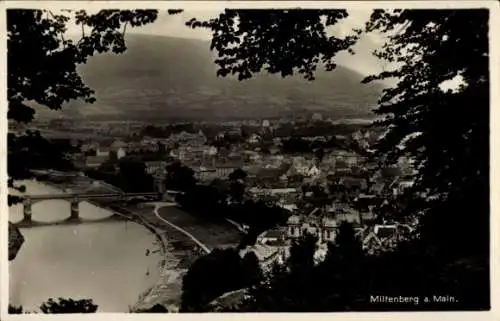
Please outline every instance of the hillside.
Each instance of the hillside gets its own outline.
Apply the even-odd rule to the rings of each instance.
[[[112,115],[119,118],[198,118],[271,117],[309,112],[318,112],[338,118],[369,117],[382,87],[378,84],[363,85],[359,82],[364,76],[339,65],[333,72],[318,71],[316,80],[312,82],[305,81],[298,76],[283,79],[279,76],[262,73],[252,79],[240,82],[233,78],[219,78],[215,76],[216,66],[213,62],[213,54],[209,50],[209,43],[198,40],[156,36],[127,35],[128,50],[122,55],[104,55],[92,57],[86,65],[79,66],[85,82],[92,88],[96,90],[97,102],[92,105],[77,102],[73,102],[63,109],[63,114],[67,115],[91,117]]]

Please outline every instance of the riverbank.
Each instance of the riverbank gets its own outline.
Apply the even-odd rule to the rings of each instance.
[[[159,238],[142,224],[133,222],[127,217],[117,215],[115,211],[111,211],[82,201],[79,206],[82,222],[59,224],[49,224],[63,221],[70,216],[70,203],[65,200],[50,200],[36,203],[33,209],[33,218],[46,225],[38,227],[19,229],[26,240],[15,259],[9,262],[9,303],[16,306],[23,306],[26,311],[39,311],[40,304],[51,298],[91,299],[99,306],[98,311],[108,313],[127,313],[130,306],[138,301],[138,295],[154,285],[159,279],[163,258]],[[32,181],[21,181],[27,188],[27,194],[36,195],[58,194],[62,192],[40,182]],[[23,218],[23,203],[9,207],[9,221],[20,222]]]
[[[92,200],[87,202],[114,214],[106,220],[114,220],[123,219],[132,221],[145,227],[154,234],[159,245],[162,258],[159,268],[159,279],[152,287],[140,294],[136,303],[129,307],[129,312],[137,312],[148,310],[157,305],[163,306],[173,313],[180,307],[182,291],[182,278],[196,259],[217,247],[232,247],[239,243],[242,234],[235,227],[227,222],[218,224],[202,218],[193,216],[174,206],[168,206],[164,203],[150,204],[139,204],[122,206],[115,202],[103,200]],[[79,177],[73,186],[71,177],[62,183],[56,183],[51,181],[43,183],[53,188],[64,191],[68,189],[72,190],[85,188],[94,185],[92,181]],[[77,224],[84,221],[73,221],[68,220],[58,224]]]
[[[177,312],[180,306],[182,291],[182,278],[194,261],[206,253],[205,249],[191,239],[182,228],[178,229],[173,227],[163,220],[156,216],[155,211],[161,208],[170,209],[174,209],[174,207],[160,205],[156,209],[154,204],[140,204],[133,206],[122,207],[114,205],[108,206],[104,205],[98,205],[99,202],[94,202],[95,205],[110,211],[115,215],[134,222],[143,226],[155,235],[160,246],[160,253],[163,258],[160,264],[160,273],[158,281],[151,287],[139,295],[136,303],[129,307],[129,312],[134,313],[149,310],[154,306],[161,305],[171,312]]]
[[[162,268],[158,282],[148,291],[142,294],[136,304],[130,308],[130,312],[137,312],[150,309],[154,306],[159,305],[166,307],[170,312],[177,312],[181,302],[182,286],[182,278],[194,261],[201,256],[207,253],[183,231],[175,228],[155,215],[155,205],[151,204],[139,206],[138,207],[132,211],[128,209],[124,211],[132,217],[136,219],[141,223],[152,228],[159,237],[164,246],[164,250],[165,261]],[[174,208],[172,207],[162,207],[165,208]],[[161,208],[160,204],[157,208]]]
[[[164,282],[164,276],[169,273],[172,267],[167,264],[169,261],[167,257],[169,243],[164,233],[142,219],[138,216],[134,215],[129,215],[115,211],[115,214],[123,217],[127,219],[143,226],[153,233],[156,237],[160,246],[160,253],[163,258],[160,264],[160,280],[153,286],[148,289],[142,293],[138,295],[138,301],[133,305],[129,308],[129,312],[133,313],[149,309],[157,304],[153,304],[148,306],[147,302],[149,301],[153,291],[158,284]],[[164,306],[169,310],[173,308],[170,306]]]
[[[84,201],[111,214],[105,217],[92,219],[88,218],[71,219],[69,218],[58,221],[36,221],[36,214],[32,222],[27,222],[22,220],[12,224],[17,227],[27,229],[38,227],[63,226],[76,226],[82,224],[111,222],[130,221],[139,225],[146,229],[154,235],[155,242],[149,243],[156,246],[147,254],[154,253],[158,260],[157,270],[151,274],[155,274],[153,287],[163,280],[165,275],[172,270],[174,275],[177,263],[172,264],[169,242],[163,230],[159,229],[152,224],[141,218],[141,216],[133,214],[134,206],[127,205],[123,207],[116,204],[116,202],[111,202],[103,200],[96,200],[88,201]],[[51,182],[37,180],[37,182],[45,186],[53,193],[63,193],[65,188],[71,188],[71,178],[64,183],[64,187],[59,184]],[[141,302],[146,299],[144,294],[151,290],[151,282],[147,291],[144,291],[144,288],[137,292],[137,297],[132,300],[134,306],[142,306]],[[174,296],[175,301],[180,301],[181,286]],[[126,277],[136,278],[135,274]],[[158,275],[161,276],[158,281]],[[185,241],[190,243],[190,240]],[[89,206],[87,204],[84,208]]]

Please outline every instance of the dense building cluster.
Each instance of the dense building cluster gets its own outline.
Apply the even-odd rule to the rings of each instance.
[[[291,213],[288,224],[266,232],[260,235],[257,242],[269,253],[269,248],[288,246],[292,240],[307,233],[315,235],[319,244],[334,242],[338,227],[343,221],[353,224],[366,250],[385,248],[389,241],[400,237],[399,228],[389,215],[383,215],[380,209],[390,205],[390,200],[401,194],[413,184],[414,170],[410,159],[401,158],[397,166],[382,169],[370,150],[370,145],[383,135],[379,130],[359,125],[339,125],[317,113],[308,120],[278,120],[175,123],[161,126],[149,124],[106,122],[87,123],[80,132],[75,124],[58,121],[36,125],[43,130],[66,130],[70,127],[74,135],[87,133],[89,128],[93,128],[93,136],[73,137],[70,143],[78,148],[70,156],[76,167],[83,171],[88,170],[119,173],[120,163],[128,159],[138,160],[144,164],[145,174],[154,177],[155,191],[159,189],[168,173],[167,167],[175,161],[191,169],[198,184],[208,185],[217,180],[227,180],[230,174],[237,170],[245,171],[245,183],[244,199],[256,201],[262,200],[278,205]],[[391,236],[381,236],[377,226],[388,226]]]

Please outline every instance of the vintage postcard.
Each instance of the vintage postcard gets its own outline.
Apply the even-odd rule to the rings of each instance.
[[[419,319],[423,318],[495,320],[500,282],[494,271],[498,260],[498,190],[495,186],[495,142],[499,84],[498,1],[395,2],[216,2],[141,2],[137,1],[107,2],[8,1],[1,3],[3,89],[2,147],[2,274],[1,311],[2,321],[69,313],[86,317],[147,318],[167,312],[174,318],[201,312],[203,317],[244,316],[250,313],[293,313],[316,313],[307,317]]]

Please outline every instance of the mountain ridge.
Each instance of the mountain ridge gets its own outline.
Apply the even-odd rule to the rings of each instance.
[[[209,50],[210,43],[204,40],[135,34],[130,34],[126,36],[127,51],[120,55],[105,54],[91,57],[87,64],[77,67],[85,83],[95,90],[97,101],[92,105],[77,101],[70,102],[63,109],[62,115],[76,117],[150,118],[202,118],[217,119],[266,117],[271,118],[318,112],[336,118],[373,117],[371,110],[375,105],[383,86],[377,82],[365,85],[360,83],[364,76],[357,72],[346,67],[338,65],[334,71],[327,72],[318,67],[315,80],[311,82],[305,80],[299,75],[284,78],[263,72],[248,80],[239,81],[233,77],[222,78],[216,76],[217,67],[213,61],[215,54]]]

